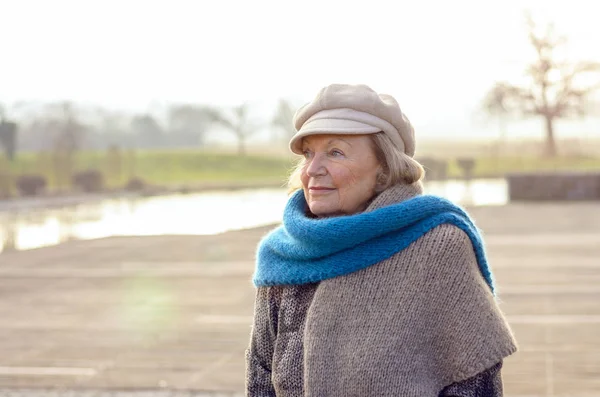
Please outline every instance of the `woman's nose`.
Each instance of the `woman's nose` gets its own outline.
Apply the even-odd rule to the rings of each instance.
[[[321,155],[317,154],[310,159],[306,169],[307,176],[313,177],[326,175],[327,171],[325,164]]]

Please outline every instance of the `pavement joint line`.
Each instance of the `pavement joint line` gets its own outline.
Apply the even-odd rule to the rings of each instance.
[[[56,397],[60,395],[67,395],[71,397],[83,396],[84,397],[131,397],[140,396],[147,397],[151,396],[166,397],[244,397],[244,394],[240,392],[222,391],[184,390],[164,388],[156,389],[139,388],[135,389],[112,389],[65,388],[63,387],[55,389],[49,388],[16,388],[12,387],[8,388],[4,388],[0,387],[0,396],[21,397],[25,397],[29,396],[36,397]],[[571,397],[581,397],[579,396],[568,396]]]
[[[575,294],[579,295],[590,294],[600,294],[600,286],[596,285],[569,285],[565,286],[547,285],[535,285],[507,286],[503,287],[501,283],[498,289],[498,293],[500,296],[505,295],[546,295],[550,294],[554,295],[561,294]]]
[[[513,315],[509,316],[506,316],[507,321],[512,324],[600,324],[600,315]]]
[[[507,245],[514,246],[529,246],[552,245],[552,247],[563,246],[583,246],[593,244],[600,243],[600,233],[596,230],[580,233],[565,231],[567,232],[547,233],[534,232],[520,235],[512,234],[504,234],[484,233],[486,245],[499,246],[503,246]]]
[[[78,368],[70,367],[72,368],[62,367],[14,367],[0,367],[0,375],[12,375],[17,376],[21,375],[48,376],[95,376],[98,372],[93,368]]]
[[[64,387],[59,389],[61,393],[74,397],[80,396],[109,397],[134,397],[139,395],[145,397],[152,395],[166,397],[171,396],[175,397],[179,396],[192,397],[241,397],[245,396],[242,392],[226,391],[183,390],[165,388],[157,389],[96,389],[81,388],[73,389]],[[5,387],[0,389],[0,396],[42,396],[57,397],[57,390],[49,388],[23,388]],[[553,397],[598,397],[598,394],[554,394]],[[506,397],[540,397],[540,394],[505,394]]]
[[[202,266],[217,266],[225,264],[234,265],[238,265],[253,264],[255,260],[225,260],[223,261],[148,261],[142,262],[132,261],[120,262],[121,266],[124,266],[143,269],[147,268],[148,265],[163,265],[172,267],[174,263],[178,266],[186,265],[191,267]]]
[[[250,324],[253,320],[253,316],[238,316],[232,315],[228,316],[224,315],[202,315],[196,317],[195,321],[198,323],[213,324]]]
[[[550,396],[555,397],[598,397],[598,394],[575,394],[577,395],[571,394],[553,394]],[[506,397],[539,397],[542,395],[538,394],[510,394],[505,396]]]
[[[201,380],[209,373],[220,368],[232,358],[236,355],[236,352],[231,352],[220,359],[207,368],[192,376],[188,380],[188,384],[197,382]]]
[[[600,355],[600,346],[591,346],[583,344],[581,345],[570,345],[565,343],[551,342],[544,345],[540,344],[536,345],[526,344],[521,344],[518,353],[528,352],[526,353],[547,353],[553,355],[560,355],[566,353],[588,354],[589,353]]]
[[[592,262],[582,262],[574,263],[570,261],[562,261],[550,264],[530,262],[524,264],[521,256],[516,255],[513,259],[520,259],[517,261],[504,259],[501,261],[496,259],[491,266],[492,270],[507,269],[531,270],[543,268],[547,271],[557,269],[599,269],[600,271],[600,262],[596,259]]]

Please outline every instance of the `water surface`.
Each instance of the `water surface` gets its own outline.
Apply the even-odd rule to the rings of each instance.
[[[280,221],[288,197],[284,189],[268,188],[231,191],[222,191],[150,197],[134,197],[113,199],[54,208],[25,209],[0,212],[0,242],[2,250],[15,249],[22,250],[57,244],[74,239],[91,239],[114,236],[185,235],[206,235],[276,223]],[[507,203],[507,188],[505,180],[475,180],[469,183],[461,181],[430,182],[426,184],[426,193],[442,196],[462,205],[501,205]]]

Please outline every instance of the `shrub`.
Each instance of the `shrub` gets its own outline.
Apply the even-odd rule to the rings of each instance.
[[[135,177],[131,179],[130,179],[127,184],[126,183],[125,189],[129,191],[139,191],[143,190],[146,186],[146,184],[141,178]]]
[[[93,192],[97,192],[102,191],[104,185],[104,181],[103,176],[101,172],[97,170],[86,170],[88,171],[77,172],[73,177],[73,185],[83,191],[88,193]]]
[[[11,191],[12,179],[11,174],[5,171],[0,171],[0,198],[7,198],[11,196]]]
[[[32,174],[26,175],[17,176],[16,182],[16,186],[18,191],[20,195],[25,196],[34,196],[39,194],[46,188],[47,184],[46,178],[44,176]]]
[[[471,179],[473,175],[475,168],[475,159],[471,158],[459,158],[458,160],[457,158],[457,163],[462,172],[464,178],[469,179]]]

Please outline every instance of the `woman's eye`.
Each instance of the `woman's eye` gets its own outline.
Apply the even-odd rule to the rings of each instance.
[[[341,156],[344,154],[339,150],[335,149],[331,151],[330,154],[335,157]]]
[[[303,151],[303,155],[306,159],[307,158],[311,157],[311,152],[309,150],[305,150]]]

